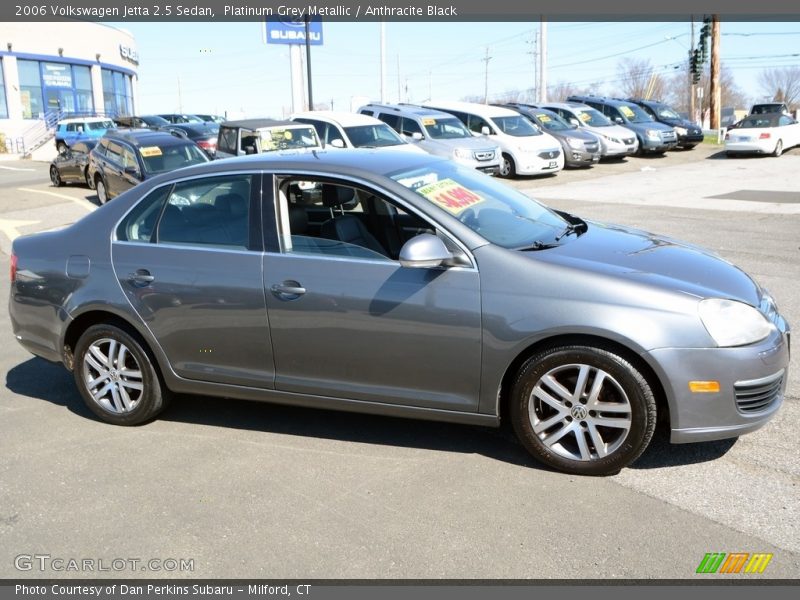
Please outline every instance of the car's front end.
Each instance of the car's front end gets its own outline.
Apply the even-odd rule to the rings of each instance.
[[[564,153],[566,167],[586,167],[599,162],[601,155],[601,144],[597,136],[578,130],[561,131],[557,137],[561,143]]]
[[[601,158],[620,158],[634,154],[638,151],[639,143],[636,134],[629,129],[617,125],[606,127],[586,127],[587,130],[597,135],[601,145]]]

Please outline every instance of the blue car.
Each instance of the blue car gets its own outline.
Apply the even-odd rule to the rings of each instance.
[[[98,139],[104,135],[107,130],[116,128],[114,123],[110,118],[96,117],[91,117],[87,118],[76,118],[64,119],[57,124],[55,135],[55,141],[57,149],[62,152],[67,148],[72,147],[77,141],[84,141],[88,139]]]

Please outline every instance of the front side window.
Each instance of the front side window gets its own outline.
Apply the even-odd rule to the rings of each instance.
[[[558,242],[567,222],[559,215],[525,195],[497,181],[478,172],[444,160],[418,169],[406,170],[389,174],[391,178],[415,192],[422,199],[458,220],[490,242],[510,249],[540,249]]]
[[[493,120],[498,130],[507,135],[515,137],[522,137],[539,136],[543,133],[535,128],[530,121],[521,115],[513,115],[515,116],[494,117]]]
[[[411,238],[421,233],[438,234],[436,227],[425,219],[405,210],[376,191],[348,182],[336,182],[286,176],[278,182],[278,198],[282,217],[279,223],[281,244],[284,253],[329,257],[386,261],[397,261],[403,244]],[[439,234],[455,254],[461,252],[451,240]]]
[[[472,137],[470,132],[459,119],[452,117],[442,118],[424,117],[423,124],[428,135],[433,139],[456,139]]]
[[[157,227],[156,236],[157,243],[180,244],[231,248],[246,250],[250,245],[250,201],[252,177],[248,175],[237,175],[203,178],[179,183],[174,186],[166,202]]]

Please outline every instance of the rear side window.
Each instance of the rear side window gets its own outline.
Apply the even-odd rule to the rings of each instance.
[[[166,202],[157,229],[157,242],[162,243],[230,248],[246,250],[250,244],[250,209],[251,175],[236,175],[203,178],[182,182],[175,185]]]
[[[167,185],[156,189],[139,202],[123,220],[118,227],[116,232],[118,241],[126,241],[148,243],[152,240],[158,218],[161,213],[164,202],[172,186]]]
[[[226,153],[235,154],[237,153],[237,128],[221,127],[219,133],[219,137],[218,150]]]
[[[401,128],[400,124],[402,119],[397,115],[393,114],[381,113],[378,118],[382,121],[387,124],[391,127],[396,131],[400,132]]]

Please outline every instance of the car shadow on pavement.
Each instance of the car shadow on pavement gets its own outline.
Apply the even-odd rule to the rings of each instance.
[[[178,395],[167,410],[159,416],[159,420],[226,428],[341,441],[482,455],[492,459],[544,471],[552,470],[532,459],[516,439],[509,427],[493,428],[397,418],[213,397]],[[6,379],[6,387],[15,394],[47,401],[66,408],[71,412],[86,419],[99,420],[85,405],[75,385],[71,374],[61,366],[36,357],[9,369]],[[653,469],[713,461],[727,453],[735,445],[736,439],[699,443],[674,445],[669,443],[669,432],[660,427],[645,452],[629,469]]]
[[[714,441],[683,444],[670,444],[669,439],[669,431],[667,427],[658,427],[645,453],[628,468],[635,469],[653,469],[709,462],[718,459],[727,453],[735,444],[738,438]]]

